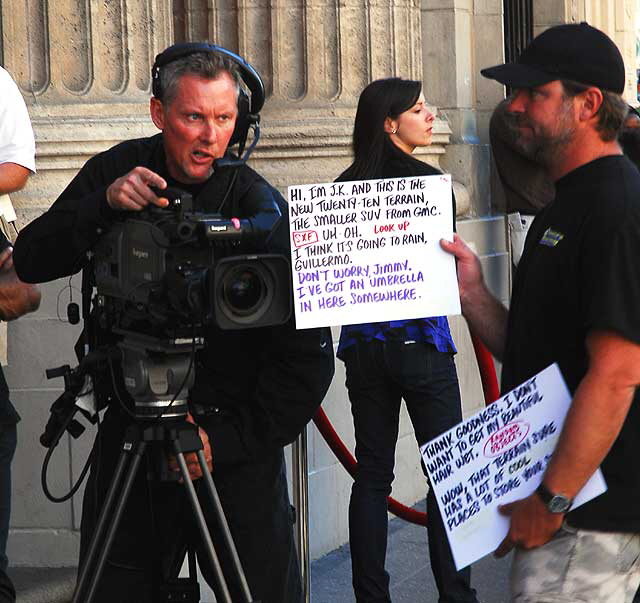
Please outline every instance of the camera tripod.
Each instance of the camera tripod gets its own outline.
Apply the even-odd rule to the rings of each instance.
[[[177,408],[186,407],[186,394],[188,378],[184,378],[168,405],[167,400],[147,399],[145,403],[136,398],[137,412],[145,408],[146,419],[134,420],[127,429],[121,447],[121,452],[81,569],[72,603],[91,603],[95,595],[116,533],[143,457],[150,452],[148,448],[150,444],[157,443],[170,446],[177,461],[181,477],[207,558],[214,573],[220,596],[220,603],[238,603],[233,602],[199,501],[184,458],[185,453],[195,452],[202,472],[206,492],[209,498],[228,553],[242,593],[244,603],[260,603],[253,599],[212,478],[208,468],[197,426],[186,421],[186,411],[179,416],[172,412],[171,418],[157,417],[154,421],[149,420],[149,408],[170,406],[173,410],[172,402],[178,401]],[[138,348],[134,355],[138,364],[146,375],[158,375],[166,366],[166,361],[157,363]],[[184,592],[179,600],[189,603],[198,603],[200,590],[194,588],[188,600]],[[176,354],[169,364],[175,371],[176,365],[188,361],[183,354]],[[132,348],[125,349],[125,376],[127,367],[136,364],[126,359]],[[167,593],[166,601],[178,600]],[[193,569],[193,558],[189,556],[190,568]]]
[[[253,600],[210,473],[204,455],[202,443],[198,435],[196,426],[183,421],[172,425],[157,424],[146,427],[136,424],[129,426],[122,444],[121,453],[76,586],[73,603],[92,603],[109,552],[142,459],[150,442],[169,442],[173,447],[185,488],[209,562],[214,571],[223,603],[233,603],[199,502],[184,457],[185,453],[196,452],[203,475],[203,479],[227,548],[232,559],[235,571],[240,582],[244,598],[247,603],[258,603]],[[93,577],[89,573],[94,566]]]

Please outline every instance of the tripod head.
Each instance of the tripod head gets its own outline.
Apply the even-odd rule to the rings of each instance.
[[[188,412],[188,392],[195,379],[194,363],[196,350],[201,348],[205,344],[203,338],[197,336],[175,340],[163,340],[139,334],[127,333],[118,346],[122,352],[122,368],[125,387],[133,399],[135,418],[143,420],[160,420],[186,417]]]

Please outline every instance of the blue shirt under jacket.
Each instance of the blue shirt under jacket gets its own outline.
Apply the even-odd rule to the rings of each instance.
[[[438,317],[370,323],[342,326],[337,355],[341,360],[344,350],[360,341],[369,341],[376,340],[384,341],[390,337],[432,344],[441,352],[456,353],[456,349],[451,335],[447,318],[443,316]]]

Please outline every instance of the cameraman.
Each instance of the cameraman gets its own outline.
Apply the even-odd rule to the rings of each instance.
[[[197,354],[194,385],[189,400],[205,410],[192,418],[198,425],[213,476],[253,597],[263,603],[298,603],[301,599],[301,583],[293,539],[293,515],[288,496],[283,447],[295,439],[316,411],[328,388],[333,374],[333,348],[329,329],[296,330],[293,317],[284,326],[228,331],[207,327],[205,348]],[[162,134],[124,142],[89,160],[47,212],[23,229],[16,243],[14,259],[18,275],[28,282],[48,281],[77,272],[87,265],[87,254],[121,211],[138,211],[151,204],[165,207],[168,201],[151,188],[177,187],[192,194],[197,208],[232,218],[251,218],[269,213],[278,220],[264,251],[288,253],[287,206],[279,193],[247,165],[217,170],[214,162],[225,155],[238,117],[238,74],[233,60],[207,49],[170,61],[159,69],[159,81],[150,104],[151,118]],[[184,485],[145,480],[144,471],[139,471],[103,575],[95,602],[155,602],[154,589],[178,559],[183,544],[194,532]],[[118,457],[125,428],[130,421],[116,400],[109,405],[94,445],[94,460],[83,503],[80,559],[82,563]],[[205,496],[200,497],[215,545],[222,542]],[[194,453],[186,456],[192,480],[201,476]],[[233,601],[243,601],[238,586],[225,571]],[[205,557],[199,555],[201,568],[210,585],[216,587]],[[230,564],[221,547],[216,547],[224,570]]]

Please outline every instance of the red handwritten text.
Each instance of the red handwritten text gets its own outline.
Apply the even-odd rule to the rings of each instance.
[[[300,248],[318,242],[318,235],[316,231],[310,230],[305,231],[294,231],[292,234],[294,245],[296,248]]]
[[[517,420],[506,425],[501,429],[490,436],[484,446],[484,457],[495,457],[500,455],[507,450],[515,446],[525,439],[530,429],[529,424],[523,421]]]

